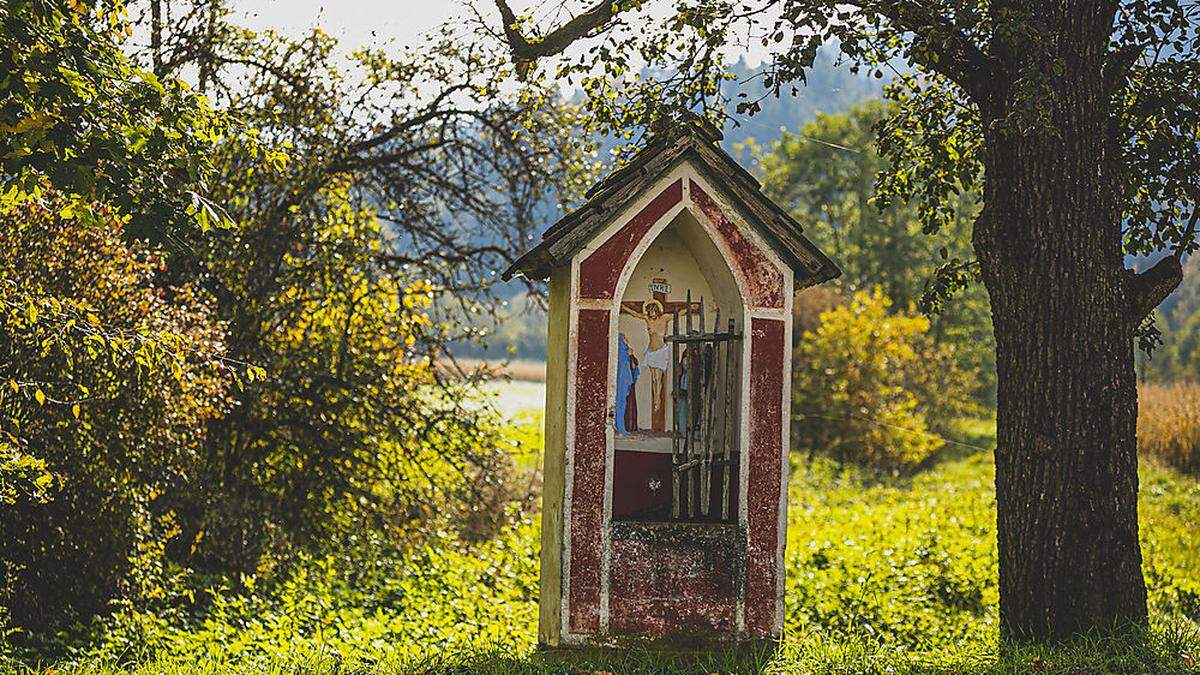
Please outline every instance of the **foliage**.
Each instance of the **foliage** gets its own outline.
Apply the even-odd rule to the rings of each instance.
[[[874,205],[874,178],[887,167],[875,147],[875,126],[895,113],[884,101],[872,100],[860,104],[843,113],[821,114],[794,132],[786,132],[757,156],[765,190],[775,201],[786,205],[818,246],[839,261],[846,283],[855,289],[877,284],[902,307],[916,302],[932,265],[938,260],[938,248],[946,244],[958,256],[969,247],[965,226],[947,237],[924,239],[913,205],[898,205],[882,210]],[[962,199],[963,224],[969,224],[973,210],[967,198]]]
[[[224,109],[235,110],[255,132],[261,153],[248,155],[237,144],[221,145],[213,155],[218,198],[234,225],[192,240],[170,260],[173,275],[202,279],[217,297],[217,313],[228,324],[230,355],[261,365],[269,376],[237,392],[235,411],[208,425],[203,487],[187,495],[180,508],[183,545],[171,549],[177,560],[217,574],[252,573],[284,568],[301,552],[374,529],[404,540],[456,513],[474,537],[492,532],[504,513],[495,503],[524,498],[488,413],[468,400],[480,374],[435,368],[453,342],[473,339],[483,328],[463,319],[490,312],[493,273],[505,253],[525,239],[534,214],[556,186],[569,193],[584,159],[573,150],[573,112],[531,88],[506,92],[501,61],[464,43],[448,28],[421,45],[393,55],[378,49],[359,49],[345,68],[333,39],[317,29],[298,40],[223,23],[209,36],[164,35],[165,43],[204,38],[191,52],[205,58],[208,93]],[[161,62],[183,70],[190,63],[171,56]]]
[[[8,0],[0,8],[0,71],[3,75],[3,93],[0,97],[0,169],[7,183],[31,191],[45,180],[61,191],[108,203],[130,218],[128,230],[163,240],[196,226],[206,228],[221,221],[220,211],[206,195],[212,143],[240,136],[238,129],[179,80],[162,80],[131,65],[121,46],[130,30],[121,1],[108,0],[49,2],[41,0]]]
[[[467,546],[449,537],[412,550],[345,550],[338,559],[305,560],[288,580],[255,580],[238,589],[213,589],[210,601],[183,615],[130,611],[97,625],[68,653],[51,662],[57,670],[93,672],[132,666],[139,672],[340,672],[365,670],[384,672],[667,672],[1029,672],[1037,664],[1053,664],[1056,672],[1187,672],[1186,659],[1200,651],[1200,606],[1196,606],[1200,542],[1187,535],[1200,512],[1200,483],[1167,469],[1143,465],[1140,513],[1154,631],[1123,640],[1088,638],[1067,645],[1022,647],[997,653],[998,624],[993,466],[988,451],[945,453],[929,470],[906,479],[880,482],[872,474],[822,458],[794,464],[788,510],[790,521],[785,559],[787,606],[784,644],[779,651],[682,656],[650,652],[637,646],[565,655],[534,650],[537,594],[537,523],[519,522],[489,542]],[[953,424],[953,434],[980,447],[994,443],[990,424],[972,421]]]
[[[579,188],[588,168],[574,137],[577,112],[535,86],[514,87],[503,59],[446,28],[421,45],[392,55],[379,48],[356,51],[346,69],[333,39],[317,30],[298,40],[233,26],[223,2],[152,2],[152,44],[125,42],[132,29],[119,2],[11,2],[0,6],[4,29],[3,74],[4,271],[4,434],[0,457],[0,500],[4,505],[4,623],[56,628],[122,607],[165,611],[192,603],[204,580],[283,574],[291,564],[370,534],[399,546],[441,529],[476,538],[490,537],[537,488],[499,449],[505,442],[487,410],[470,401],[478,375],[435,368],[448,343],[477,333],[456,317],[488,311],[494,270],[507,251],[526,239],[536,209]],[[181,80],[198,74],[201,96]]]
[[[1166,385],[1144,384],[1139,387],[1138,448],[1141,456],[1193,475],[1200,475],[1200,384],[1192,382]]]
[[[958,368],[952,346],[931,341],[929,319],[904,312],[889,313],[891,302],[878,287],[871,292],[859,291],[848,304],[822,313],[817,329],[803,334],[795,359],[793,408],[800,420],[795,438],[812,452],[824,452],[839,460],[876,468],[910,468],[920,463],[944,444],[933,432],[943,430],[938,423],[967,411],[971,373]]]
[[[793,348],[797,347],[803,339],[804,334],[816,331],[820,326],[822,314],[847,303],[847,297],[845,293],[837,284],[826,284],[807,288],[796,294],[793,304]]]
[[[464,323],[474,326],[480,338],[476,344],[465,344],[456,350],[456,355],[486,358],[494,360],[509,358],[544,360],[546,353],[547,330],[545,305],[541,297],[529,291],[519,291],[512,297],[502,301],[491,317],[468,312],[463,318]]]
[[[194,286],[162,284],[162,252],[124,238],[126,219],[112,208],[42,187],[29,193],[11,186],[0,199],[0,306],[0,443],[3,503],[0,507],[0,572],[6,580],[0,599],[17,625],[42,626],[72,611],[88,616],[121,590],[137,598],[132,566],[140,552],[170,527],[172,495],[198,478],[205,423],[229,410],[228,390],[239,372],[256,375],[225,358],[225,329],[213,316],[211,297]]]
[[[875,178],[887,175],[888,163],[881,157],[875,138],[886,138],[889,132],[886,122],[896,114],[895,104],[874,100],[861,103],[845,113],[822,114],[793,133],[784,133],[779,140],[757,154],[765,191],[778,202],[786,205],[810,238],[837,261],[844,274],[839,280],[852,290],[878,285],[901,308],[920,303],[923,309],[932,311],[934,341],[953,344],[959,368],[977,372],[973,395],[981,402],[994,403],[995,375],[994,341],[986,293],[972,276],[952,301],[937,284],[937,275],[971,257],[970,226],[976,215],[978,195],[967,191],[950,200],[950,225],[930,237],[924,232],[920,213],[925,195],[909,195],[905,202],[879,200],[876,196]]]
[[[882,79],[886,70],[894,76],[887,97],[899,104],[881,135],[881,150],[890,167],[878,182],[883,202],[919,200],[919,217],[927,232],[934,232],[954,220],[957,197],[978,187],[984,177],[982,150],[986,120],[993,131],[1037,136],[1051,130],[1047,101],[1054,100],[1063,65],[1044,73],[1033,71],[1038,58],[1053,60],[1045,14],[1031,7],[1018,11],[961,0],[899,5],[887,2],[830,3],[823,0],[774,0],[745,6],[733,0],[679,3],[661,20],[649,19],[660,7],[648,0],[599,5],[591,11],[550,26],[513,12],[505,0],[494,0],[503,20],[503,38],[517,64],[532,78],[551,71],[558,78],[575,77],[588,94],[596,126],[620,130],[651,126],[679,109],[701,107],[719,118],[730,89],[720,84],[729,77],[722,54],[752,47],[769,55],[760,77],[765,90],[760,99],[741,89],[736,114],[756,113],[767,95],[796,94],[824,45],[836,45],[855,70],[864,69]],[[1200,72],[1200,16],[1195,5],[1168,0],[1143,0],[1116,5],[1108,31],[1108,85],[1126,173],[1120,201],[1126,217],[1126,242],[1129,252],[1146,253],[1176,246],[1194,250],[1181,220],[1195,208],[1200,164],[1195,152],[1200,102],[1193,83]],[[653,76],[611,85],[638,61],[646,63]],[[995,88],[1003,81],[1012,85],[1002,92]]]
[[[1196,311],[1189,316],[1177,318],[1178,323],[1164,327],[1162,348],[1144,361],[1144,371],[1154,380],[1164,382],[1190,379],[1200,372],[1200,311]]]

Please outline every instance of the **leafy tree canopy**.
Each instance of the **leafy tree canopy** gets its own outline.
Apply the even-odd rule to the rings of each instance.
[[[649,127],[678,110],[700,108],[715,118],[726,116],[728,55],[752,49],[767,54],[760,96],[738,87],[735,112],[753,114],[766,96],[795,95],[823,45],[836,44],[854,68],[892,77],[885,96],[898,104],[879,131],[880,151],[889,163],[877,182],[880,205],[913,200],[928,234],[954,223],[959,193],[982,193],[983,159],[980,155],[985,132],[1055,133],[1044,105],[1065,73],[1062,64],[1048,71],[1010,70],[1006,56],[1014,51],[1051,50],[1054,42],[1025,11],[1003,11],[992,4],[957,0],[829,3],[818,0],[705,0],[666,7],[652,0],[602,1],[578,9],[570,20],[545,26],[513,11],[505,0],[494,0],[502,21],[502,37],[526,77],[575,78],[587,92],[593,125],[609,131]],[[1105,75],[1114,103],[1113,133],[1118,137],[1126,168],[1122,196],[1126,252],[1142,254],[1170,252],[1176,276],[1180,256],[1196,249],[1195,226],[1200,206],[1200,90],[1193,84],[1200,79],[1200,6],[1176,0],[1119,2],[1109,41],[1110,58]],[[964,286],[977,262],[964,259],[938,272],[942,298]],[[999,78],[1010,80],[1017,89],[1003,105],[989,84]],[[640,79],[639,67],[657,75]]]
[[[952,223],[931,237],[923,234],[920,203],[885,203],[877,197],[874,182],[889,166],[876,147],[876,131],[894,114],[895,103],[868,100],[845,113],[823,114],[758,152],[757,157],[766,193],[789,209],[814,241],[837,260],[844,273],[840,281],[855,290],[880,286],[901,312],[918,305],[925,310],[937,309],[931,336],[939,343],[954,344],[954,356],[960,369],[978,374],[975,391],[976,400],[994,403],[995,363],[990,311],[982,285],[972,284],[948,304],[937,282],[936,270],[959,268],[962,261],[972,259],[971,225],[978,211],[979,194],[965,191],[955,198]]]
[[[121,47],[130,30],[122,2],[99,0],[64,3],[39,0],[15,0],[0,7],[0,30],[5,37],[0,53],[3,93],[0,97],[0,171],[27,189],[34,189],[44,179],[59,190],[110,203],[131,217],[130,232],[165,239],[198,224],[203,230],[222,221],[220,208],[208,198],[212,145],[230,141],[242,134],[227,115],[214,111],[203,98],[178,79],[161,79],[130,64]]]

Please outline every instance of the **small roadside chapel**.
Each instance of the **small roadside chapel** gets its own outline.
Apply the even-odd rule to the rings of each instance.
[[[839,269],[802,234],[800,226],[761,193],[757,180],[719,147],[722,132],[690,112],[586,194],[587,202],[546,230],[541,240],[503,274],[549,281],[548,342],[539,639],[546,646],[598,644],[626,636],[721,642],[779,637],[783,618],[783,554],[786,535],[792,304],[795,291],[837,277]]]

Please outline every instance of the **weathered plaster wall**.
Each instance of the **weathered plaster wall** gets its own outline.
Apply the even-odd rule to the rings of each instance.
[[[772,261],[764,249],[753,241],[733,220],[729,209],[722,208],[697,182],[692,182],[690,192],[692,201],[720,234],[732,257],[742,274],[746,288],[747,304],[753,307],[768,308],[783,308],[785,303],[784,290],[784,269]]]
[[[784,542],[787,428],[783,415],[786,409],[791,272],[720,196],[696,171],[684,165],[615,218],[613,225],[575,258],[568,343],[566,401],[563,568],[563,643],[578,644],[611,632],[670,632],[705,625],[722,634],[766,637],[779,634],[782,615],[781,549]],[[694,255],[702,269],[714,261],[713,249],[729,267],[745,302],[738,325],[751,327],[743,350],[742,397],[754,415],[744,415],[738,441],[745,457],[739,478],[740,506],[737,541],[744,545],[744,586],[737,587],[731,616],[728,589],[716,576],[700,583],[703,574],[717,574],[715,566],[686,566],[690,544],[677,539],[660,553],[685,566],[659,573],[652,545],[613,535],[628,523],[612,523],[614,361],[610,357],[617,343],[618,301],[638,262],[655,237],[685,208],[691,213],[680,225],[704,232],[713,250]],[[653,573],[669,575],[659,580],[693,598],[696,616],[666,600],[666,591],[649,591],[644,578]],[[722,588],[719,597],[702,598],[704,588]],[[690,536],[697,542],[700,530],[692,527]]]
[[[745,530],[738,525],[711,525],[699,527],[693,524],[656,523],[614,523],[612,541],[613,562],[610,589],[610,630],[620,633],[658,636],[685,633],[690,637],[730,636],[737,632],[736,610],[744,576]]]
[[[672,183],[618,230],[584,258],[580,264],[579,298],[610,299],[614,297],[621,272],[634,250],[650,230],[668,211],[683,199],[683,182],[680,178]]]
[[[578,311],[578,330],[575,372],[576,384],[574,413],[574,439],[572,469],[570,579],[568,592],[570,632],[596,633],[600,628],[601,573],[603,510],[606,476],[607,439],[609,425],[607,391],[609,345],[608,338],[610,310],[582,309]]]
[[[780,425],[784,424],[783,401],[779,393],[784,381],[784,356],[787,345],[784,339],[784,320],[753,318],[751,328],[750,407],[754,412],[750,420],[748,463],[754,473],[749,483],[746,502],[749,545],[747,556],[747,589],[745,601],[745,625],[748,630],[758,635],[770,635],[774,628],[777,595],[776,579],[782,572],[778,565],[777,553],[782,544],[778,525],[782,474],[781,465],[787,458],[781,447]]]

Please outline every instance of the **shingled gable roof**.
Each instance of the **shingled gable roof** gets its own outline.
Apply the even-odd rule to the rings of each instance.
[[[547,279],[554,268],[566,264],[617,215],[660,179],[687,160],[731,203],[735,204],[741,214],[767,241],[795,273],[797,289],[832,279],[842,274],[840,269],[802,234],[802,227],[781,208],[763,194],[758,181],[718,145],[723,136],[718,129],[697,116],[689,114],[669,132],[658,134],[623,167],[610,174],[586,192],[586,203],[548,228],[537,245],[514,261],[501,277],[506,281],[519,274],[531,279]]]

